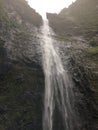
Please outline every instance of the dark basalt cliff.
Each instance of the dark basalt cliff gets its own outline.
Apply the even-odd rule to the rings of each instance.
[[[42,128],[42,103],[43,105],[42,100],[44,82],[44,78],[43,74],[38,58],[40,54],[37,53],[37,47],[39,43],[38,39],[36,36],[38,28],[42,25],[42,20],[41,16],[32,9],[29,6],[25,0],[0,0],[0,130],[29,130],[36,129],[41,130]]]

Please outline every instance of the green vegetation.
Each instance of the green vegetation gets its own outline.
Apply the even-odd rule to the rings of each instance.
[[[98,46],[96,47],[91,47],[87,49],[87,52],[92,55],[96,55],[94,54],[98,55]]]
[[[60,41],[71,42],[72,40],[68,38],[70,37],[66,37],[58,35],[56,36],[54,36],[52,37]]]
[[[86,49],[87,57],[89,58],[91,65],[92,63],[95,64],[94,66],[96,70],[97,73],[98,69],[98,46],[94,47],[90,47]]]

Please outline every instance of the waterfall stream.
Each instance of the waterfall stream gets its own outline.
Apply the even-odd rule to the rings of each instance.
[[[45,77],[45,89],[44,104],[43,121],[43,130],[53,130],[53,117],[55,105],[56,102],[57,104],[57,106],[62,116],[64,122],[65,128],[65,130],[74,130],[75,128],[78,130],[79,130],[76,125],[77,121],[76,116],[75,118],[75,113],[73,109],[74,105],[74,97],[73,90],[72,90],[74,85],[73,84],[72,80],[67,70],[67,67],[65,66],[63,66],[60,56],[58,52],[55,48],[53,44],[53,39],[51,35],[53,34],[53,32],[49,26],[48,24],[48,20],[47,20],[43,22],[43,26],[41,28],[42,37],[41,44],[43,55],[43,66]]]

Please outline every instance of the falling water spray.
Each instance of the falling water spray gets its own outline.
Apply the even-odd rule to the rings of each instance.
[[[54,45],[53,44],[54,41],[52,37],[51,38],[51,34],[53,34],[53,32],[49,26],[48,24],[48,20],[47,20],[43,22],[43,26],[41,28],[42,37],[41,44],[43,56],[43,66],[45,77],[45,89],[44,104],[43,121],[43,130],[53,130],[53,114],[55,106],[55,100],[57,103],[57,105],[62,115],[62,117],[64,121],[65,126],[65,130],[74,130],[74,127],[76,123],[76,119],[74,110],[73,109],[74,99],[74,95],[72,90],[73,88],[73,83],[71,79],[69,74],[68,73],[67,68],[65,65],[64,68],[59,54],[55,49]],[[78,128],[75,130],[79,130]]]

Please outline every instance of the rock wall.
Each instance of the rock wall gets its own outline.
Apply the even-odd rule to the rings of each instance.
[[[42,110],[43,104],[42,99],[43,101],[44,81],[44,77],[40,61],[40,53],[38,53],[39,49],[38,47],[39,45],[39,41],[37,35],[38,29],[42,24],[42,19],[40,15],[35,12],[36,11],[30,8],[25,0],[0,0],[0,130],[30,130],[35,129],[42,130]]]

